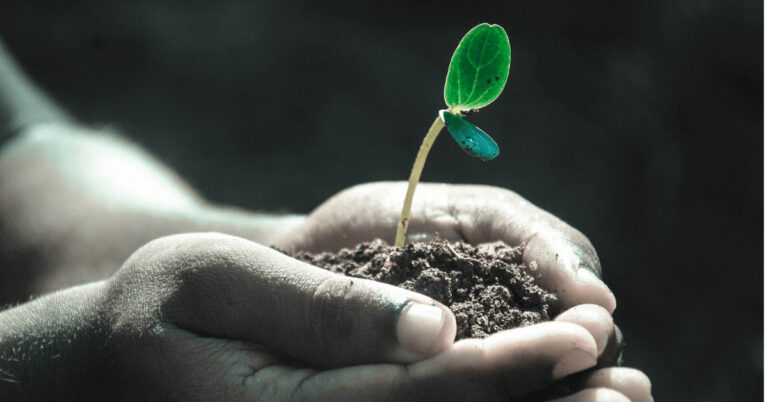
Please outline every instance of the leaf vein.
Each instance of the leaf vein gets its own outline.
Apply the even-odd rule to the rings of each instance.
[[[478,67],[471,61],[473,60],[469,57],[471,52],[467,51],[466,56],[470,63],[475,69],[475,75],[472,88],[467,98],[472,100],[472,96],[476,89],[479,73],[482,67]],[[484,54],[487,46],[490,35],[485,35],[484,39],[478,59],[482,60]],[[494,58],[495,60],[495,55]]]

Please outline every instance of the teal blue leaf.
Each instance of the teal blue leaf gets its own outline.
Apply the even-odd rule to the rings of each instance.
[[[474,157],[478,157],[485,161],[493,159],[498,156],[499,152],[498,146],[494,140],[483,131],[476,126],[468,122],[459,116],[452,114],[446,110],[442,110],[438,113],[446,126],[448,130],[460,147],[468,154]]]

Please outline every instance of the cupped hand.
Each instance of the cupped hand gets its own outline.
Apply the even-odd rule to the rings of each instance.
[[[539,284],[557,295],[562,310],[581,304],[597,304],[612,313],[616,307],[616,300],[612,292],[601,280],[601,266],[594,248],[588,239],[577,230],[509,190],[489,186],[422,183],[416,189],[409,226],[408,241],[425,241],[437,236],[451,241],[462,240],[475,244],[500,240],[512,246],[527,242],[523,257],[524,262],[537,268]],[[336,251],[343,247],[351,247],[361,242],[379,238],[391,243],[394,238],[407,185],[405,182],[381,182],[355,186],[332,197],[309,215],[302,224],[285,234],[276,244],[287,250]]]
[[[376,282],[340,276],[296,260],[268,248],[240,238],[215,234],[187,234],[157,239],[138,250],[104,286],[97,300],[108,323],[106,342],[99,347],[104,359],[98,373],[102,387],[121,399],[180,400],[332,400],[336,401],[419,400],[507,400],[533,397],[554,384],[596,366],[615,338],[611,315],[598,305],[583,305],[569,309],[552,322],[497,333],[483,340],[465,340],[454,343],[455,319],[446,307],[422,295]],[[649,384],[641,373],[612,368],[586,374],[568,390],[571,398],[591,398],[600,394],[645,401],[650,398]]]

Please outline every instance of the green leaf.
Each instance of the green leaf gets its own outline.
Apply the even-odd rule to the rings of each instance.
[[[463,38],[453,55],[449,68],[444,91],[445,102],[454,111],[479,109],[493,102],[501,93],[506,83],[509,73],[511,54],[508,36],[501,26],[483,23],[470,30]]]

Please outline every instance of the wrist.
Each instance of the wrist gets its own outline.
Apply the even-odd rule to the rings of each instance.
[[[103,282],[97,282],[60,291],[0,312],[0,394],[0,400],[48,400],[73,398],[98,392],[99,376],[105,372],[101,366],[109,360],[108,353],[104,348],[108,335],[108,326],[100,307]]]

